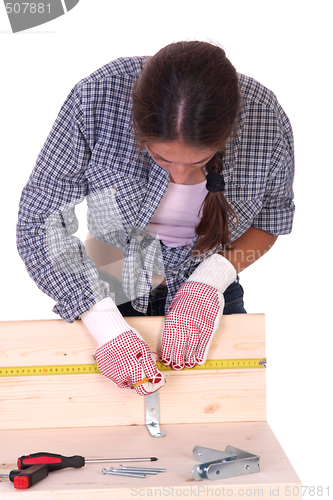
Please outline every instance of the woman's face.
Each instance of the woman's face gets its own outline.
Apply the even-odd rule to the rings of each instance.
[[[146,144],[146,149],[157,164],[170,172],[170,181],[179,184],[196,184],[205,180],[205,175],[202,167],[216,154],[216,150],[209,148],[196,148],[187,146],[178,141],[170,142],[161,142],[157,141]]]

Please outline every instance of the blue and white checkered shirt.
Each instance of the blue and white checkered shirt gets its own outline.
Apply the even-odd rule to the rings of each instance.
[[[165,193],[169,182],[169,173],[154,162],[146,150],[142,152],[135,142],[132,121],[131,90],[145,63],[146,57],[120,58],[104,66],[77,84],[69,94],[39,155],[35,166],[21,196],[17,229],[18,250],[30,275],[40,289],[57,302],[53,310],[70,323],[95,303],[111,294],[108,284],[100,279],[95,263],[89,258],[81,241],[74,235],[78,227],[75,208],[86,196],[88,208],[88,228],[92,235],[99,240],[122,249],[124,254],[123,288],[137,311],[146,311],[153,270],[165,276],[168,289],[167,308],[175,292],[204,258],[189,254],[196,242],[196,236],[189,248],[182,247],[170,248],[144,231]],[[239,74],[242,103],[239,122],[224,155],[225,196],[239,217],[239,227],[231,233],[233,241],[252,226],[275,235],[287,234],[291,231],[294,211],[292,183],[294,174],[293,134],[289,121],[273,93],[251,78]]]

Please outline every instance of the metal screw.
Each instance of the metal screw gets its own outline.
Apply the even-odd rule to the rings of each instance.
[[[135,471],[148,473],[157,474],[157,472],[166,472],[166,469],[162,468],[151,468],[133,467],[127,467],[122,465],[119,465],[119,470]]]
[[[246,470],[249,470],[250,468],[249,464],[248,466],[247,464],[245,467]]]
[[[166,471],[162,469],[161,470],[157,469],[145,468],[127,467],[120,465],[118,469],[116,469],[112,467],[110,469],[111,472],[127,473],[127,472],[135,474],[157,474],[158,471]]]
[[[103,467],[102,472],[103,475],[108,474],[113,475],[126,476],[140,478],[144,478],[148,477],[144,474],[141,474],[133,472],[123,472],[119,470],[108,470],[104,468]]]

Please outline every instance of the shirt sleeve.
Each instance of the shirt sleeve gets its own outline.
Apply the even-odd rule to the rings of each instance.
[[[291,233],[295,209],[293,188],[294,172],[294,145],[292,129],[289,120],[283,111],[279,106],[279,111],[276,116],[276,123],[277,133],[275,143],[271,153],[270,168],[268,173],[262,205],[262,209],[253,219],[252,226],[263,230],[274,235],[282,235]]]
[[[94,263],[87,255],[83,243],[74,234],[78,228],[78,221],[75,214],[75,206],[82,201],[87,193],[88,185],[85,174],[91,152],[86,136],[84,113],[82,107],[80,88],[78,84],[69,94],[39,155],[36,164],[22,193],[19,206],[17,229],[17,248],[30,276],[41,290],[57,302],[52,310],[70,323],[95,303],[110,295],[108,287],[104,282],[99,280],[97,269]]]

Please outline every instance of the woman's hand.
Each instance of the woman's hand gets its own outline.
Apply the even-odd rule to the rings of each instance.
[[[81,319],[90,332],[98,342],[99,347],[96,351],[96,358],[100,372],[121,388],[135,388],[137,394],[142,395],[153,393],[162,387],[165,383],[165,379],[156,366],[157,354],[151,352],[148,346],[139,333],[128,324],[122,316],[111,298],[106,298],[97,303],[90,309],[81,315]],[[140,385],[134,386],[139,382],[148,377],[150,380]]]
[[[185,367],[192,368],[197,364],[203,364],[206,360],[209,347],[212,338],[219,324],[220,318],[223,312],[224,304],[224,297],[215,289],[202,283],[190,282],[186,282],[180,288],[172,301],[165,319],[160,356],[162,364],[169,365],[176,370],[180,370]]]
[[[223,291],[236,279],[236,270],[229,261],[220,255],[214,254],[202,262],[190,277],[179,289],[172,300],[165,319],[160,356],[161,362],[165,365],[169,365],[176,370],[180,370],[185,367],[192,368],[197,364],[204,364],[207,358],[208,350],[223,313],[224,305]]]
[[[155,353],[151,353],[146,343],[138,337],[134,329],[121,334],[117,337],[98,348],[96,352],[96,358],[100,372],[121,388],[129,388],[134,387],[138,395],[146,395],[154,392],[161,388],[165,383],[165,379],[158,370],[155,363],[157,356]],[[145,378],[149,378],[150,381],[136,387],[134,385]]]

